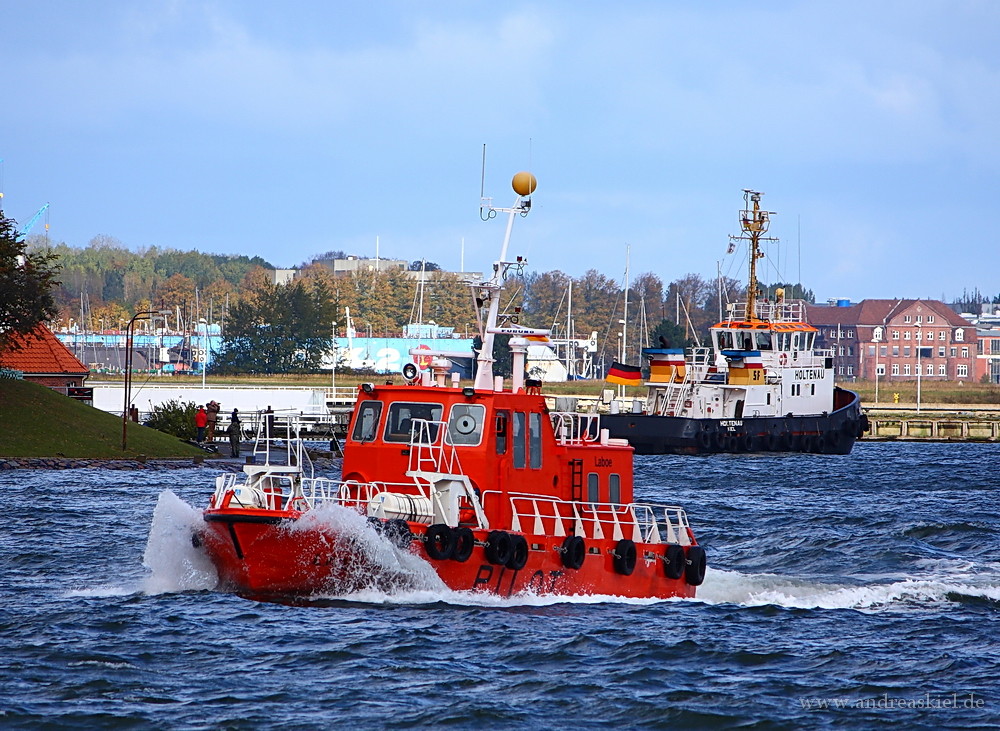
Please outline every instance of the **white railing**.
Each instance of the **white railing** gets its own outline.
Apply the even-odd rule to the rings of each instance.
[[[446,422],[420,419],[412,419],[409,447],[408,473],[434,473],[454,475],[462,474],[456,448],[448,439],[448,426]]]
[[[627,537],[637,543],[655,544],[672,543],[688,546],[691,542],[687,515],[681,507],[633,503],[629,504],[591,503],[561,500],[556,498],[514,494],[509,496],[512,512],[512,530],[537,535],[565,536],[571,533],[587,538],[620,540]]]
[[[561,445],[582,445],[598,441],[600,434],[598,425],[600,416],[595,413],[561,412],[550,412],[550,417],[556,441]]]
[[[805,311],[800,301],[779,302],[757,301],[755,305],[755,316],[761,320],[776,322],[804,322]],[[727,304],[727,318],[731,320],[742,320],[746,314],[746,302]]]

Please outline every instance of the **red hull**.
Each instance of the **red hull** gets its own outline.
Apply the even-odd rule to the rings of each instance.
[[[299,512],[227,509],[206,511],[206,528],[201,538],[224,587],[251,598],[291,598],[324,595],[341,596],[367,589],[386,591],[425,587],[413,572],[413,560],[408,568],[373,555],[372,546],[382,546],[382,558],[390,545],[369,529],[366,536],[354,531],[345,533],[321,524],[299,526]],[[674,580],[666,576],[663,545],[636,544],[637,556],[631,575],[624,575],[615,569],[616,540],[586,540],[587,551],[579,569],[565,567],[562,556],[563,537],[525,535],[529,548],[526,564],[517,570],[489,562],[485,548],[486,530],[474,532],[476,543],[467,561],[430,558],[419,534],[405,550],[432,570],[446,587],[460,591],[483,591],[505,597],[520,593],[565,595],[592,594],[639,598],[694,597],[696,588],[683,576]],[[412,523],[411,528],[422,533],[426,526]]]

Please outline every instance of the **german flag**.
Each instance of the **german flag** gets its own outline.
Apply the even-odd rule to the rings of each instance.
[[[612,383],[630,386],[637,386],[641,384],[641,368],[637,366],[631,366],[622,364],[617,362],[613,362],[608,372],[605,381]]]

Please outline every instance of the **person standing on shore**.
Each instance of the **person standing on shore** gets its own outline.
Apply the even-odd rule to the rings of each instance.
[[[196,440],[198,444],[203,443],[208,420],[207,413],[202,405],[199,405],[194,419],[197,432]]]
[[[238,414],[238,409],[234,409],[231,415],[230,422],[227,431],[229,437],[231,448],[231,453],[233,457],[240,457],[241,426]]]
[[[218,415],[220,410],[221,405],[213,399],[208,404],[206,408],[207,416],[207,425],[206,440],[210,443],[214,442],[215,431],[217,426]]]

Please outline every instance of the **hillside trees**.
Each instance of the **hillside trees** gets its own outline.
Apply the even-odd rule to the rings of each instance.
[[[0,350],[12,348],[14,335],[30,333],[39,323],[54,316],[57,310],[52,291],[56,283],[57,264],[54,255],[46,252],[28,252],[24,242],[17,232],[14,220],[5,217],[0,210]]]
[[[308,287],[303,281],[284,285],[263,285],[254,298],[244,298],[232,306],[223,339],[222,351],[217,358],[214,369],[223,373],[275,374],[309,372],[318,370],[324,357],[332,348],[331,325],[335,318],[330,293],[321,282]]]

